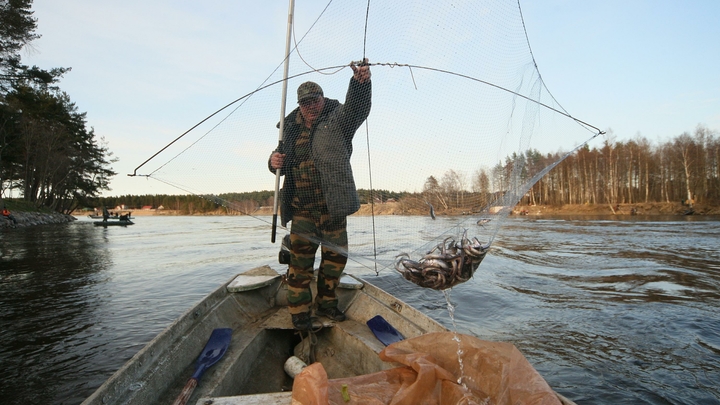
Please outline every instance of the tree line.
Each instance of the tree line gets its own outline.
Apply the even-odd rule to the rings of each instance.
[[[104,206],[113,209],[124,205],[127,210],[136,210],[146,206],[155,209],[173,210],[179,214],[192,214],[213,212],[251,214],[261,208],[268,208],[273,206],[274,198],[274,191],[263,190],[250,192],[226,193],[215,195],[126,195],[108,197],[96,197],[86,199],[87,205],[82,208],[98,209]],[[404,192],[394,192],[386,190],[373,190],[359,189],[358,193],[361,203],[369,203],[373,200],[379,203],[390,201],[399,201],[411,193]]]
[[[600,148],[583,148],[571,155],[534,185],[523,201],[528,204],[560,205],[565,204],[625,204],[659,202],[681,202],[690,206],[696,203],[720,206],[720,140],[718,134],[701,125],[691,134],[686,132],[666,142],[655,145],[642,136],[633,140],[613,143],[607,139]],[[533,154],[527,159],[530,165],[544,165],[560,156],[554,155],[543,157]]]
[[[533,185],[519,202],[525,205],[604,204],[608,205],[660,202],[680,202],[690,206],[699,203],[715,206],[720,204],[720,139],[717,133],[699,125],[693,134],[684,133],[666,142],[655,145],[642,136],[630,141],[614,142],[607,138],[600,147],[584,147],[569,155]],[[427,210],[431,205],[436,211],[477,212],[501,200],[515,180],[521,184],[531,181],[529,176],[565,157],[566,152],[542,154],[536,150],[529,150],[524,153],[506,157],[505,161],[490,168],[479,168],[472,176],[450,169],[441,176],[431,176],[426,179],[422,192],[417,193],[359,189],[358,194],[362,204],[397,202],[409,213]],[[172,195],[123,196],[91,199],[93,205],[114,207],[122,203],[135,208],[149,205],[155,208],[162,207],[184,213],[197,213],[224,210],[229,213],[241,213],[250,214],[262,207],[272,207],[274,199],[274,191],[255,191],[242,193],[229,193],[212,196]],[[513,170],[521,166],[519,179],[513,180]]]
[[[92,129],[87,126],[86,114],[79,111],[68,94],[59,89],[58,82],[71,68],[53,68],[48,70],[22,64],[19,52],[40,36],[35,33],[37,22],[31,10],[32,0],[1,0],[0,5],[0,199],[15,192],[37,207],[46,207],[56,211],[68,213],[109,188],[109,181],[116,174],[110,166],[115,160],[102,137],[98,138]]]
[[[520,204],[532,205],[597,204],[624,204],[662,202],[679,202],[691,206],[697,202],[713,206],[720,205],[720,139],[717,133],[699,124],[693,134],[686,132],[666,142],[655,145],[645,137],[639,136],[630,141],[613,142],[608,137],[599,148],[586,146],[568,156],[549,172],[538,180],[520,200]],[[529,150],[522,154],[514,154],[491,168],[478,169],[470,178],[459,172],[450,169],[439,178],[429,176],[423,190],[423,198],[439,209],[464,208],[474,210],[498,200],[511,189],[512,184],[529,182],[531,175],[563,158],[567,152],[551,153],[544,155],[536,150]]]

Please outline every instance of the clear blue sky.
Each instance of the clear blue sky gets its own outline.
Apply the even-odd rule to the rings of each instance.
[[[126,177],[141,162],[210,113],[257,87],[281,61],[284,49],[287,8],[287,1],[124,1],[34,0],[33,8],[41,36],[23,56],[23,62],[44,68],[67,67],[73,68],[60,83],[99,136],[105,137],[119,161],[113,165],[118,174],[108,195],[156,193],[144,179]],[[549,0],[520,2],[530,42],[542,77],[555,98],[574,116],[606,130],[611,129],[617,140],[630,139],[638,134],[660,143],[702,124],[717,132],[720,126],[720,1],[607,0],[603,1]],[[327,2],[296,0],[297,18],[312,21]],[[380,8],[378,3],[371,2],[371,10]]]

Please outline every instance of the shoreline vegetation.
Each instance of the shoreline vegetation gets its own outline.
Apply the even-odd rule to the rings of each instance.
[[[606,204],[566,204],[562,206],[537,206],[518,205],[513,208],[511,215],[544,216],[573,216],[596,215],[624,216],[637,215],[688,215],[691,210],[693,215],[720,215],[720,206],[709,206],[702,204],[696,204],[691,208],[678,202],[679,203],[654,203],[620,204],[613,206]],[[401,202],[386,202],[375,204],[362,204],[360,210],[352,216],[386,215],[429,215],[429,209],[409,208]],[[246,215],[238,212],[229,212],[224,207],[215,210],[191,213],[183,210],[157,209],[127,209],[122,212],[131,212],[133,217],[140,216],[227,216]],[[449,209],[442,211],[436,211],[436,216],[459,216],[463,215],[482,216],[492,216],[492,214],[480,212],[471,212],[461,209]],[[250,215],[255,216],[272,215],[272,207],[259,207]],[[77,217],[90,215],[92,212],[77,211],[72,214]]]
[[[654,203],[620,204],[613,206],[606,204],[568,204],[560,206],[538,205],[518,205],[513,208],[511,215],[533,217],[588,217],[593,216],[614,217],[620,219],[628,219],[634,216],[678,216],[695,215],[720,216],[720,206],[711,206],[703,204],[696,204],[691,208],[679,203]],[[12,204],[11,212],[16,222],[0,217],[0,229],[13,228],[50,224],[68,223],[92,215],[93,211],[76,211],[69,215],[46,210],[28,209],[24,206]],[[362,204],[360,210],[352,216],[387,215],[406,215],[413,216],[429,215],[429,210],[409,207],[401,202],[386,202],[372,205]],[[224,207],[216,210],[190,213],[186,211],[163,209],[128,209],[121,212],[132,212],[132,217],[151,216],[233,216],[246,214],[229,212]],[[449,216],[468,216],[492,218],[493,214],[485,212],[471,212],[460,209],[449,209],[435,213],[438,217]],[[272,207],[260,207],[250,215],[255,216],[272,216]]]

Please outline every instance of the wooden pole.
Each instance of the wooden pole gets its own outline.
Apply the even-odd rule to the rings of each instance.
[[[287,93],[287,81],[289,69],[290,52],[294,6],[294,0],[289,0],[289,6],[287,26],[284,70],[281,103],[281,108],[279,130],[279,145],[281,145],[283,141]],[[280,170],[276,170],[275,189],[273,209],[273,214],[271,238],[271,242],[275,244],[276,236],[277,218],[278,214],[279,200]]]

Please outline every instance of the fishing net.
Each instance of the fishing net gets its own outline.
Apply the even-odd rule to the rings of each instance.
[[[286,116],[297,113],[296,89],[309,80],[320,85],[326,98],[338,100],[348,112],[363,109],[355,103],[362,98],[347,100],[352,74],[350,63],[368,58],[372,77],[371,110],[347,144],[335,133],[336,143],[324,150],[313,150],[317,171],[347,171],[347,155],[361,208],[347,219],[348,248],[316,233],[303,235],[349,257],[349,266],[383,271],[397,269],[408,279],[427,288],[444,289],[465,281],[473,275],[505,219],[536,182],[563,158],[548,166],[542,158],[565,150],[569,154],[599,134],[600,130],[571,116],[552,96],[542,79],[532,53],[518,1],[459,1],[367,2],[336,0],[325,3],[300,4],[295,8],[287,80],[283,71],[283,50],[277,49],[278,69],[259,79],[257,87],[238,90],[238,97],[190,129],[136,169],[135,173],[173,187],[178,192],[203,196],[227,214],[250,215],[267,224],[270,239],[273,213],[275,176],[268,168],[268,158],[278,145],[281,100],[285,81],[287,85]],[[345,174],[320,173],[327,195],[347,185]],[[341,113],[320,125],[348,126]],[[278,241],[291,229],[278,220]],[[339,202],[340,206],[354,205],[350,199]]]

